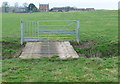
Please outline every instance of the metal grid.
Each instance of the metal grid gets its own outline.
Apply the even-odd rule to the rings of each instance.
[[[21,43],[22,45],[24,41],[66,41],[77,40],[75,41],[79,42],[80,36],[80,32],[79,28],[80,26],[80,22],[78,21],[71,21],[67,20],[69,21],[21,21]]]

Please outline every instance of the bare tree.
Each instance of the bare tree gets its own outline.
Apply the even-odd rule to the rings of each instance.
[[[8,5],[9,7],[8,2],[3,2],[2,5],[2,7],[8,7]]]
[[[2,11],[6,13],[9,11],[9,6],[8,2],[3,2],[2,5]]]
[[[28,11],[28,3],[23,3],[23,7],[25,8],[25,11]]]
[[[118,3],[118,10],[120,10],[120,0]]]
[[[26,7],[24,8],[28,7],[28,3],[23,3],[23,7]]]
[[[19,5],[17,1],[14,5],[15,8],[18,8],[19,6]]]

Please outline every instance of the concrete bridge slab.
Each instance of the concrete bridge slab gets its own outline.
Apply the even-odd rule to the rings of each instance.
[[[73,49],[72,44],[71,46],[69,42],[27,42],[26,45],[21,54],[19,57],[20,58],[25,59],[34,58],[47,57],[54,56],[58,56],[62,59],[69,58],[78,58],[79,57],[75,50]]]

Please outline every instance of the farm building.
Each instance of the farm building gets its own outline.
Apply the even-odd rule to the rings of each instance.
[[[70,11],[77,10],[76,8],[72,7],[56,7],[52,8],[54,12],[66,12]]]
[[[96,10],[93,8],[86,8],[86,10],[91,11]]]
[[[84,11],[86,9],[84,8],[75,8],[72,10],[72,9],[68,11]]]
[[[42,12],[48,12],[49,10],[49,4],[39,4],[39,11]]]
[[[54,7],[53,10],[55,12],[66,12],[65,7]]]
[[[53,12],[62,12],[75,11],[85,11],[86,10],[91,11],[96,9],[93,8],[85,8],[87,9],[83,8],[79,8],[69,7],[54,7],[52,8]]]

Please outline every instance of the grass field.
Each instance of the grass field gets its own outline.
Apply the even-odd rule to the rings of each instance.
[[[118,61],[118,53],[117,55],[118,48],[117,50],[118,44],[118,20],[117,11],[81,11],[77,12],[63,12],[35,13],[4,13],[2,17],[3,19],[2,27],[3,47],[2,52],[3,50],[3,59],[4,57],[3,64],[3,82],[33,82],[40,82],[38,81],[47,82],[55,81],[64,82],[75,82],[73,81],[82,82],[117,82],[118,80],[117,69],[119,68],[117,67]],[[99,50],[99,52],[102,52],[102,58],[89,58],[81,57],[77,59],[59,60],[61,59],[55,58],[51,58],[31,59],[25,59],[27,60],[13,58],[17,55],[21,48],[20,41],[20,21],[21,19],[28,20],[32,20],[36,21],[41,20],[79,20],[81,25],[80,26],[80,37],[81,43],[83,43],[87,41],[91,41],[97,44],[98,45],[88,47],[83,49],[77,48],[75,48],[76,51],[81,54],[90,55],[91,51],[92,51],[91,57],[96,50]],[[12,58],[12,59],[8,59],[8,58]],[[74,41],[73,43],[70,44],[74,44]]]
[[[2,23],[3,29],[3,33],[2,31],[3,36],[3,40],[7,39],[7,37],[10,38],[19,39],[20,37],[20,21],[21,19],[28,20],[36,20],[34,21],[43,20],[79,20],[81,24],[81,29],[80,27],[81,33],[81,40],[95,40],[97,42],[113,41],[117,41],[118,35],[118,22],[116,14],[117,16],[117,11],[82,11],[80,12],[70,12],[62,13],[64,12],[59,12],[53,13],[55,12],[45,13],[32,13],[24,14],[26,13],[20,14],[13,13],[7,14],[3,14],[3,25]]]
[[[118,70],[117,72],[118,68],[117,66],[118,62],[117,58],[88,58],[84,58],[80,57],[79,59],[74,59],[60,60],[56,58],[50,58],[32,59],[27,60],[19,59],[11,59],[3,61],[3,82],[117,82],[118,78],[117,79]]]

